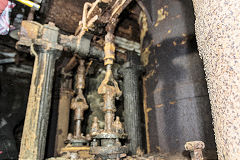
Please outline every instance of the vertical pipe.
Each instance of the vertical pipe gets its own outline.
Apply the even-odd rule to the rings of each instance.
[[[198,49],[203,60],[206,76],[213,118],[214,129],[217,148],[218,156],[219,160],[232,160],[239,159],[240,155],[240,106],[240,46],[240,4],[238,0],[193,0],[196,19],[195,23],[196,37],[197,37]]]
[[[54,54],[44,53],[39,53],[35,58],[34,67],[31,84],[28,102],[26,114],[25,119],[20,152],[19,159],[25,160],[28,159],[43,159],[44,155],[46,139],[47,130],[49,115],[51,102],[53,78],[54,74],[55,67],[55,63],[56,59]]]
[[[71,103],[71,99],[73,95],[72,90],[72,80],[70,77],[66,77],[61,79],[61,86],[59,102],[58,111],[58,116],[57,129],[57,133],[55,147],[55,156],[57,156],[65,145],[64,141],[66,140],[68,134],[69,122],[70,107]]]
[[[75,112],[74,120],[75,120],[74,136],[76,137],[80,137],[81,135],[81,120],[84,118],[80,116],[82,115],[81,112],[83,112],[80,107],[77,107],[74,112]]]
[[[71,106],[72,109],[74,109],[75,116],[74,114],[75,126],[74,137],[80,138],[82,133],[81,132],[81,124],[84,119],[83,112],[88,109],[88,106],[85,98],[83,94],[83,90],[85,87],[85,60],[81,59],[79,59],[79,65],[77,70],[76,81],[75,86],[77,95],[73,100]]]
[[[130,58],[130,60],[126,66],[121,70],[124,79],[123,84],[124,107],[124,114],[125,128],[128,135],[129,143],[129,148],[130,154],[136,154],[137,149],[138,147],[142,148],[142,134],[140,120],[141,122],[140,113],[140,99],[139,92],[140,94],[139,85],[139,79],[141,74],[140,74],[142,70],[142,67],[137,64],[137,63],[133,61],[134,55],[135,54],[135,60],[139,58],[138,57],[136,58],[137,54],[136,53],[130,53],[132,54],[128,54],[128,58]]]

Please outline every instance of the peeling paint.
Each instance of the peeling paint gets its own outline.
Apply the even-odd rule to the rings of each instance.
[[[161,21],[165,19],[168,15],[168,11],[167,11],[163,9],[166,8],[168,8],[168,6],[164,6],[164,7],[165,8],[161,8],[159,9],[157,13],[158,15],[158,17],[156,22],[154,26],[157,27]]]
[[[147,108],[147,112],[148,112],[152,111],[152,108]]]
[[[163,104],[159,104],[155,106],[157,107],[155,108],[161,108],[165,105]]]
[[[181,41],[181,45],[182,45],[186,44],[187,40],[186,38],[185,40],[183,40]]]
[[[181,35],[184,37],[188,36],[184,33]]]
[[[140,36],[140,43],[142,47],[142,43],[145,36],[148,30],[147,18],[145,13],[144,12],[140,12],[139,19],[139,21],[138,22],[141,27]]]
[[[144,110],[145,126],[146,137],[147,149],[147,153],[150,153],[150,145],[149,130],[149,125],[148,127],[149,123],[149,119],[147,109],[148,108],[147,105],[147,95],[146,82],[147,80],[145,76],[143,78],[143,106]]]
[[[157,149],[160,153],[161,151],[161,150],[160,146],[156,146]]]
[[[168,103],[171,104],[172,104],[172,105],[176,103],[176,101],[172,101]]]
[[[144,50],[141,55],[141,61],[145,67],[149,62],[149,56],[151,52],[150,53],[150,49],[152,45],[153,41],[151,41],[151,42]]]
[[[176,41],[173,41],[173,45],[176,46],[177,45]]]
[[[156,70],[153,70],[149,71],[149,72],[145,77],[146,81],[147,80],[151,77],[156,73]]]

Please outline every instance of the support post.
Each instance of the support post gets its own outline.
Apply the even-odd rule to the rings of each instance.
[[[135,53],[134,52],[130,52],[127,57],[128,61],[124,64],[122,69],[120,71],[123,77],[123,85],[124,107],[124,118],[126,133],[128,134],[129,144],[129,153],[135,155],[138,148],[142,149],[142,135],[141,126],[140,121],[141,123],[140,112],[140,96],[139,79],[143,70],[143,68],[140,64],[139,56]]]
[[[43,25],[42,30],[41,38],[35,41],[31,48],[32,52],[35,56],[34,66],[33,71],[28,102],[25,120],[20,151],[19,159],[22,160],[40,160],[44,159],[45,146],[46,142],[46,138],[51,101],[53,81],[53,79],[55,68],[55,64],[56,60],[59,56],[62,50],[62,46],[57,45],[58,33],[58,28],[52,23],[48,23],[50,24]]]
[[[71,100],[73,95],[72,84],[72,76],[65,76],[64,73],[60,83],[61,87],[60,94],[58,112],[58,116],[57,129],[57,133],[55,145],[55,156],[59,155],[61,150],[65,145],[65,143],[64,143],[67,138],[69,125],[69,119]],[[71,74],[70,72],[69,74]]]

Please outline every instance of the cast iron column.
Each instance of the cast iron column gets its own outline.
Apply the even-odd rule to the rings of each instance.
[[[203,60],[207,83],[212,112],[216,143],[217,147],[218,157],[221,160],[237,160],[240,156],[240,4],[238,0],[193,0],[194,9],[196,18],[195,27],[198,46],[199,53]]]
[[[121,68],[120,72],[123,76],[124,79],[123,84],[124,108],[124,116],[125,128],[128,135],[129,143],[129,148],[130,154],[136,154],[137,149],[138,147],[142,149],[142,135],[141,126],[140,121],[141,123],[140,112],[140,95],[139,97],[140,92],[139,81],[143,68],[140,64],[139,55],[138,57],[137,53],[130,52],[129,54],[128,52],[128,62],[124,64],[122,70]]]
[[[57,44],[58,34],[58,28],[55,27],[53,23],[46,24],[48,25],[43,25],[40,39],[37,39],[31,48],[32,53],[35,55],[35,59],[30,90],[27,108],[21,144],[19,159],[24,160],[28,159],[31,160],[40,160],[44,158],[44,154],[45,148],[46,138],[50,108],[51,104],[52,88],[55,65],[56,60],[59,56],[63,48]]]

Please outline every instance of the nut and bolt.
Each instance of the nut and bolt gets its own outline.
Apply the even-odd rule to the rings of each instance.
[[[203,157],[202,151],[205,147],[205,146],[204,142],[200,141],[189,141],[191,142],[187,142],[185,145],[185,150],[190,151],[191,159],[192,160],[201,160],[205,159]]]

